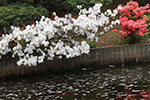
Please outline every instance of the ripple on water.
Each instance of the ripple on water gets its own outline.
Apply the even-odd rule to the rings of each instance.
[[[97,100],[116,100],[117,96],[124,97],[125,97],[126,92],[129,91],[133,93],[133,94],[137,94],[144,90],[145,89],[150,89],[150,65],[147,65],[143,66],[134,66],[130,67],[126,66],[122,67],[117,66],[113,67],[103,68],[104,69],[85,68],[81,69],[81,71],[75,73],[63,74],[59,75],[53,74],[48,74],[45,76],[40,76],[33,79],[27,79],[17,81],[13,81],[9,80],[0,82],[0,99],[4,99],[19,100],[23,99],[28,100],[90,100],[88,99]]]

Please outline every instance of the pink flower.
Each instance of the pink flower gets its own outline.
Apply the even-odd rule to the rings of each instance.
[[[118,30],[117,29],[113,29],[112,32],[118,32]]]
[[[140,5],[138,3],[133,1],[129,1],[127,4],[127,6],[129,6],[133,5],[134,7],[138,7]]]
[[[136,35],[143,36],[146,34],[147,34],[148,29],[147,26],[148,26],[146,22],[150,20],[145,16],[143,16],[144,13],[148,13],[149,12],[150,14],[149,5],[148,3],[145,7],[139,7],[139,4],[137,2],[131,1],[127,3],[128,4],[124,6],[120,5],[118,5],[122,7],[121,11],[120,9],[119,11],[121,14],[120,18],[119,16],[120,21],[120,25],[122,26],[120,31],[119,33],[122,38],[130,36],[130,34]]]
[[[123,24],[121,23],[129,20],[127,19],[129,18],[120,16],[120,24]]]

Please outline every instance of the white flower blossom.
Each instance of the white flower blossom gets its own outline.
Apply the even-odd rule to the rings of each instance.
[[[121,10],[123,8],[120,6],[118,6],[118,10]]]
[[[82,5],[77,5],[77,8],[80,9],[82,8]]]
[[[115,25],[120,23],[120,21],[118,20],[112,21],[110,24],[110,18],[108,17],[113,17],[117,15],[118,14],[117,10],[113,10],[113,13],[109,8],[106,12],[102,13],[101,14],[101,10],[102,4],[95,4],[95,6],[88,9],[81,9],[79,13],[77,18],[73,18],[71,14],[64,15],[66,16],[64,17],[58,17],[55,12],[53,13],[54,17],[55,15],[54,20],[49,19],[44,16],[41,17],[40,21],[35,21],[37,22],[33,25],[27,25],[23,31],[19,27],[11,26],[12,32],[7,35],[7,34],[0,37],[0,58],[4,55],[11,53],[13,58],[14,57],[18,57],[19,59],[17,63],[20,67],[21,65],[28,66],[35,66],[38,64],[42,63],[46,60],[52,60],[56,58],[70,58],[82,55],[83,54],[88,54],[90,51],[90,47],[86,40],[98,42],[98,37],[96,36],[99,31],[100,28],[104,28],[104,31],[98,34],[102,35],[106,32]],[[85,40],[79,41],[73,38],[75,37],[73,36],[79,37],[83,35]],[[78,6],[79,9],[82,6]],[[107,25],[107,27],[104,26]],[[122,8],[117,8],[120,9]]]

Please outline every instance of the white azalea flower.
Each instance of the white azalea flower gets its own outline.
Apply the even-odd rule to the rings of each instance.
[[[53,13],[54,17],[55,15],[54,20],[49,19],[44,16],[41,17],[40,21],[36,21],[34,25],[27,25],[24,30],[20,30],[20,28],[19,27],[11,26],[12,32],[8,35],[3,35],[0,39],[0,57],[1,59],[2,55],[7,55],[8,53],[12,53],[12,57],[18,57],[19,59],[17,63],[20,67],[20,65],[29,66],[35,66],[40,63],[42,63],[46,60],[52,60],[56,57],[61,59],[62,57],[71,58],[77,56],[79,56],[85,53],[86,54],[90,52],[90,47],[88,43],[85,40],[95,41],[97,42],[98,40],[97,33],[99,30],[99,28],[104,28],[104,31],[106,32],[115,25],[121,23],[119,22],[121,21],[117,20],[110,22],[110,21],[109,17],[113,17],[117,15],[118,11],[113,9],[113,13],[109,8],[106,12],[102,13],[101,14],[101,10],[102,4],[95,4],[95,6],[91,7],[88,9],[81,9],[79,13],[77,18],[73,18],[71,14],[64,15],[66,16],[64,17],[58,17],[55,12]],[[81,43],[75,39],[74,40],[74,36],[81,36],[86,37],[81,42]],[[99,34],[103,36],[104,32],[101,32]],[[79,9],[82,6],[78,6]],[[117,9],[121,9],[121,6],[120,8]],[[106,26],[108,27],[103,27]]]

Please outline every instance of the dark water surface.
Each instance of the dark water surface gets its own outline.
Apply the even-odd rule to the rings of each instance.
[[[115,66],[103,68],[83,68],[79,71],[65,74],[47,74],[42,76],[38,76],[33,78],[25,79],[20,79],[16,81],[8,80],[6,80],[0,81],[0,100],[122,100],[129,94],[134,94],[134,95],[146,90],[150,89],[150,64],[145,64],[147,65],[133,66],[125,66],[123,67]]]

